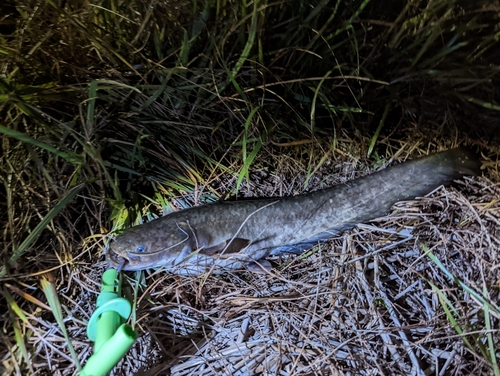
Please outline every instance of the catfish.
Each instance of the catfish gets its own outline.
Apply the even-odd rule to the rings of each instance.
[[[106,256],[109,267],[131,271],[153,268],[161,268],[177,274],[196,275],[210,271],[218,273],[223,271],[246,270],[258,272],[270,271],[271,265],[265,257],[288,253],[299,254],[361,223],[387,214],[394,203],[424,195],[443,185],[447,185],[466,175],[479,175],[480,163],[472,152],[464,148],[455,148],[395,165],[343,184],[305,194],[279,198],[269,198],[220,202],[198,206],[174,212],[155,220],[127,229],[112,241]]]

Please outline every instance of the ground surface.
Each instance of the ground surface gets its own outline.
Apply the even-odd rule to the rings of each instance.
[[[482,359],[481,349],[487,352],[488,332],[494,344],[498,346],[498,282],[500,278],[499,242],[500,236],[499,185],[486,176],[499,180],[490,166],[481,177],[467,178],[448,188],[441,187],[424,198],[397,204],[389,215],[359,226],[302,257],[289,256],[272,260],[275,267],[271,275],[257,275],[241,272],[195,277],[176,276],[161,271],[142,274],[127,273],[126,283],[129,296],[137,295],[137,305],[133,323],[140,336],[133,348],[112,374],[172,374],[176,375],[207,374],[245,375],[249,374],[346,375],[367,374],[491,374],[491,366]],[[269,152],[268,158],[277,158],[272,172],[265,166],[252,172],[250,184],[245,184],[242,190],[246,196],[279,195],[291,194],[347,181],[366,173],[372,168],[339,150],[311,179],[309,189],[302,189],[306,174],[300,161],[289,163],[287,157]],[[92,346],[85,338],[85,321],[93,311],[100,278],[104,266],[94,249],[101,249],[101,242],[89,241],[84,252],[97,255],[89,261],[78,260],[54,271],[67,315],[66,324],[82,363],[92,353]],[[48,309],[25,307],[33,334],[29,341],[37,373],[72,374],[64,340]],[[405,159],[413,148],[403,147],[398,154],[398,159]],[[34,283],[34,278],[22,278],[23,283]],[[183,197],[180,202],[192,201],[195,197]],[[490,323],[492,330],[486,329],[486,318]],[[220,186],[232,184],[230,179]]]

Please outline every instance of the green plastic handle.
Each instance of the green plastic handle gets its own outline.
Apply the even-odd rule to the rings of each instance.
[[[100,350],[90,357],[82,371],[78,373],[78,376],[104,376],[118,363],[127,352],[133,344],[137,337],[137,333],[135,333],[130,325],[126,324],[122,324],[113,336],[101,346]]]
[[[120,325],[120,319],[122,318],[126,320],[130,315],[132,307],[130,302],[124,298],[120,297],[115,297],[95,310],[87,326],[87,335],[90,340],[95,342],[99,334],[98,332],[103,328],[108,327],[113,327],[113,334],[117,326]]]
[[[117,278],[118,272],[113,269],[109,269],[103,274],[101,292],[97,299],[96,309],[91,317],[87,326],[87,335],[89,339],[95,343],[95,352],[99,351],[101,345],[105,342],[114,334],[122,319],[126,320],[130,316],[132,308],[131,303],[127,300],[119,296],[121,292],[120,282]]]
[[[127,352],[133,344],[137,336],[130,325],[121,323],[129,317],[132,309],[131,303],[128,300],[121,297],[121,282],[118,278],[118,272],[113,269],[109,269],[103,275],[101,288],[101,292],[97,298],[96,309],[91,317],[87,326],[87,335],[90,340],[94,342],[94,354],[88,360],[83,370],[78,373],[78,376],[104,376],[118,363]]]

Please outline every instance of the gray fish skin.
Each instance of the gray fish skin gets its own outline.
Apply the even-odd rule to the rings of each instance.
[[[333,187],[302,195],[277,198],[223,202],[199,206],[172,213],[150,222],[130,228],[117,237],[111,244],[107,256],[108,265],[115,268],[124,260],[123,270],[140,270],[150,268],[162,267],[176,274],[199,274],[210,270],[217,271],[249,268],[254,271],[260,265],[265,271],[271,266],[264,258],[272,254],[289,253],[300,253],[321,241],[328,239],[357,224],[387,214],[394,203],[424,195],[465,175],[478,175],[480,164],[474,155],[463,147],[442,152],[389,167],[361,178]]]

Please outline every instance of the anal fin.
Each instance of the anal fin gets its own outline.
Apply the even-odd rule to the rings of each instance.
[[[346,225],[330,229],[326,231],[309,238],[301,240],[300,242],[293,244],[285,245],[277,247],[271,249],[269,253],[270,255],[293,254],[297,255],[301,254],[305,251],[334,237],[339,235],[344,231],[353,227],[352,225]]]
[[[209,256],[213,256],[223,252],[224,255],[226,255],[238,253],[249,245],[250,241],[247,239],[237,238],[232,239],[228,239],[216,245],[211,247],[204,248],[199,252]]]
[[[272,266],[270,262],[266,260],[261,259],[261,260],[249,262],[246,266],[249,271],[256,274],[268,274],[271,272]]]

